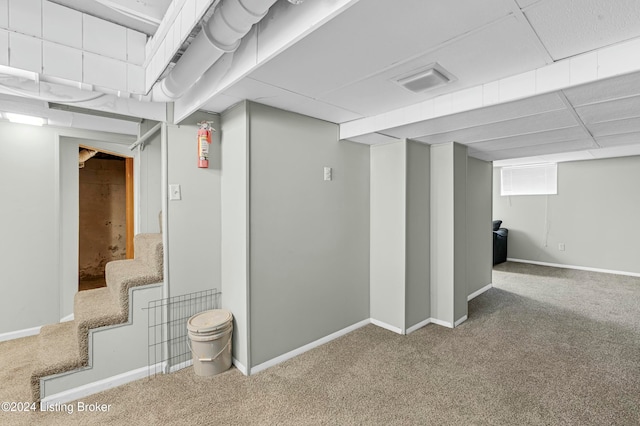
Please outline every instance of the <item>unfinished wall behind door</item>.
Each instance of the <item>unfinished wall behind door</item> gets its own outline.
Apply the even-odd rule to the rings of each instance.
[[[104,277],[105,264],[113,260],[126,259],[126,197],[125,158],[104,155],[100,158],[93,158],[85,162],[85,167],[79,170],[79,223],[80,227],[79,250],[79,280],[94,279]]]

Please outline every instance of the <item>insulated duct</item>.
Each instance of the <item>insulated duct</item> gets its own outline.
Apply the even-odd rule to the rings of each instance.
[[[161,92],[172,100],[179,98],[190,87],[224,54],[234,52],[240,44],[241,40],[249,31],[254,24],[258,22],[265,16],[269,9],[277,0],[223,0],[216,8],[212,17],[203,26],[202,30],[197,36],[167,76],[159,84]]]

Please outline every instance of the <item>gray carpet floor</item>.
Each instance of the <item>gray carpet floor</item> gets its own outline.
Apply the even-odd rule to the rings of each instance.
[[[370,325],[248,378],[235,369],[211,378],[195,377],[192,368],[139,381],[82,399],[84,403],[111,404],[108,412],[97,413],[75,412],[39,413],[0,413],[0,424],[93,425],[201,424],[312,425],[407,425],[640,425],[640,278],[593,273],[511,263],[496,266],[493,288],[469,303],[469,320],[453,330],[431,324],[405,337]],[[0,401],[29,400],[28,361],[35,337],[0,343]]]

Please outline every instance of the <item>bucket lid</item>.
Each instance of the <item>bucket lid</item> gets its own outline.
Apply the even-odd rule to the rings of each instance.
[[[220,309],[215,309],[213,310],[205,311],[195,315],[190,318],[187,323],[187,328],[190,332],[197,333],[209,333],[225,326],[232,320],[232,314],[228,310]]]

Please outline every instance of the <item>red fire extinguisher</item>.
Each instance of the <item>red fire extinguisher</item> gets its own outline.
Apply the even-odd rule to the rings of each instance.
[[[211,122],[205,121],[198,123],[200,127],[198,131],[198,168],[209,168],[209,147],[211,143],[211,135],[214,130],[211,126]]]

